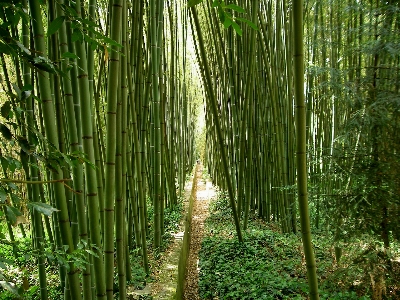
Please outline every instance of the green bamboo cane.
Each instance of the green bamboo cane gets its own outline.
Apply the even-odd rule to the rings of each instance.
[[[129,94],[131,100],[130,104],[131,118],[131,129],[133,132],[133,139],[134,151],[132,151],[133,158],[132,162],[129,166],[134,162],[137,181],[139,218],[140,224],[140,233],[142,253],[143,263],[146,274],[149,274],[149,267],[147,254],[146,233],[146,223],[147,215],[145,205],[145,190],[144,192],[145,175],[142,169],[144,165],[142,160],[144,156],[143,140],[140,140],[138,131],[141,127],[137,118],[138,115],[135,104],[132,100],[138,101],[140,94],[140,89],[137,85],[134,93],[133,84],[132,73],[130,64],[128,64],[128,73],[127,71]],[[139,51],[138,57],[141,57],[141,51]],[[134,190],[132,185],[130,190],[133,192]],[[141,66],[138,72],[140,75]],[[140,67],[142,63],[139,59]]]
[[[105,221],[104,240],[105,262],[105,273],[107,300],[113,300],[113,284],[114,262],[114,221],[115,191],[115,176],[116,128],[117,122],[116,118],[118,86],[118,76],[120,68],[120,57],[117,46],[112,46],[112,50],[110,58],[107,88],[107,110],[106,133],[106,143],[105,196]],[[115,0],[111,2],[112,13],[111,11],[111,23],[110,38],[120,44],[120,36],[123,0]]]
[[[86,242],[88,234],[86,225],[87,219],[84,201],[84,192],[83,169],[81,164],[72,169],[73,173],[74,181],[73,183],[75,195],[75,201],[80,239]],[[71,151],[79,151],[79,144],[82,142],[78,140],[74,107],[73,93],[71,83],[69,79],[63,78],[62,82],[64,95],[64,105],[67,122],[68,134]],[[90,289],[91,283],[90,265],[88,263],[84,271],[83,292],[84,299],[91,299],[91,293]],[[63,23],[59,31],[60,49],[62,53],[68,52],[66,27]],[[61,65],[61,70],[67,74],[68,60],[64,60]],[[56,7],[58,16],[63,16],[64,14],[59,3]],[[89,254],[85,257],[89,260]]]
[[[219,120],[218,111],[217,105],[214,92],[212,90],[212,82],[208,65],[204,43],[197,14],[196,8],[192,7],[190,9],[193,19],[198,37],[199,42],[198,44],[200,51],[199,51],[202,59],[204,70],[205,75],[204,82],[206,85],[209,92],[208,95],[211,98],[209,102],[211,108],[219,145],[219,149],[221,157],[225,179],[227,185],[230,201],[231,207],[239,242],[243,242],[239,220],[237,213],[232,184],[231,180],[229,177],[229,171],[225,148]]]
[[[152,78],[152,115],[153,125],[152,132],[153,154],[152,152],[153,158],[152,164],[153,190],[152,196],[154,211],[154,247],[158,248],[161,244],[160,203],[161,199],[160,191],[161,177],[160,169],[161,159],[160,151],[161,145],[160,120],[160,107],[159,74],[160,52],[158,51],[159,43],[159,36],[162,32],[159,31],[158,16],[156,13],[160,6],[160,1],[153,0],[149,2],[150,10],[150,30],[151,50],[152,72],[151,76]],[[162,15],[162,10],[157,12],[158,14]]]
[[[85,175],[87,181],[86,188],[86,195],[88,208],[90,236],[92,244],[91,249],[96,255],[93,259],[94,263],[96,290],[96,295],[97,299],[105,299],[106,295],[104,279],[104,273],[103,256],[101,238],[101,229],[99,225],[100,218],[99,213],[99,200],[97,192],[98,188],[96,170],[90,165],[95,164],[95,157],[93,141],[92,106],[92,96],[90,93],[90,84],[88,78],[88,71],[87,54],[84,41],[76,41],[75,46],[76,52],[79,58],[78,63],[78,76],[80,107],[80,118],[82,121],[82,132],[83,150],[87,155],[88,161],[85,162]],[[76,9],[80,9],[80,1],[76,1]]]
[[[32,214],[34,221],[34,234],[32,234],[36,240],[35,244],[38,250],[38,271],[39,275],[40,297],[45,300],[48,299],[47,288],[47,279],[45,267],[43,246],[44,238],[42,237],[43,225],[40,213],[36,211]],[[27,98],[25,106],[26,110],[27,134],[28,141],[30,145],[33,145],[33,136],[32,134],[34,126],[34,120],[33,99],[31,98]],[[37,163],[33,156],[29,156],[30,164],[27,176],[27,180],[38,180],[37,169],[33,166]],[[28,50],[29,46],[29,24],[23,20],[22,27],[22,40],[24,45]],[[24,85],[32,84],[31,77],[31,69],[27,63],[23,63],[22,67],[23,73],[23,79]],[[35,185],[31,187],[28,187],[28,192],[29,198],[36,202],[40,202],[39,186]],[[27,10],[28,5],[26,0],[24,0],[23,5]],[[12,235],[10,235],[11,241],[12,239]]]
[[[43,73],[38,74],[38,82],[44,117],[46,136],[49,142],[57,149],[58,145],[58,138],[54,123],[55,117],[49,82],[47,73],[43,72]],[[55,199],[58,210],[59,223],[61,231],[61,236],[63,244],[68,246],[67,253],[72,253],[74,249],[69,222],[67,203],[65,198],[64,187],[62,183],[54,183],[55,193]],[[37,0],[30,0],[29,3],[32,19],[32,23],[35,45],[35,50],[43,56],[46,57],[46,50],[43,27],[41,16],[40,5]],[[81,299],[80,287],[79,283],[78,274],[73,263],[69,263],[70,267],[68,274],[71,288],[71,292],[74,298],[78,300]],[[58,166],[57,169],[52,175],[53,179],[57,180],[62,179],[62,174],[61,170]]]
[[[127,94],[126,77],[127,63],[126,58],[127,54],[126,47],[126,29],[127,25],[126,14],[126,8],[122,14],[122,30],[121,32],[123,49],[122,50],[119,79],[119,84],[120,88],[118,92],[117,107],[116,143],[116,151],[115,180],[116,178],[115,187],[115,197],[116,239],[116,253],[118,276],[119,298],[122,299],[126,299],[126,282],[125,249],[125,244],[124,227],[126,226],[125,221],[125,193],[122,182],[124,178],[123,175],[122,154],[126,151],[122,146],[123,141],[122,134],[123,126],[122,121],[126,118],[122,115],[127,113],[121,109],[122,107],[126,108]],[[123,1],[123,7],[126,7],[126,1]]]
[[[306,143],[306,115],[304,97],[304,78],[303,45],[303,0],[297,0],[293,2],[293,17],[294,39],[294,62],[295,72],[294,76],[295,82],[296,120],[296,151],[298,196],[303,246],[306,259],[309,284],[310,290],[309,294],[311,299],[319,299],[317,275],[316,274],[316,267],[313,249],[311,239],[309,216],[307,188],[307,182]]]

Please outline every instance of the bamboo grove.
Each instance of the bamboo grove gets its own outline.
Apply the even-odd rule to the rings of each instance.
[[[50,245],[58,260],[60,284],[66,299],[113,299],[117,283],[120,299],[126,299],[126,283],[131,277],[130,256],[139,255],[145,270],[149,274],[147,247],[160,248],[164,235],[164,210],[176,204],[195,160],[201,156],[215,184],[228,192],[238,239],[242,241],[242,235],[253,216],[278,223],[283,234],[302,231],[311,298],[318,299],[316,268],[309,227],[334,232],[336,260],[340,260],[346,239],[368,232],[384,245],[385,253],[390,250],[390,240],[400,236],[397,223],[399,210],[398,185],[399,143],[396,137],[399,127],[399,6],[393,1],[370,1],[363,3],[357,0],[253,1],[238,0],[229,4],[219,1],[110,0],[68,1],[12,0],[0,8],[1,89],[1,156],[2,178],[0,193],[4,231],[13,243],[18,235],[31,236],[37,259],[41,299],[48,299],[45,246]],[[201,133],[198,118],[204,106],[205,126]]]
[[[383,278],[384,270],[390,269],[390,243],[398,237],[398,216],[399,210],[397,169],[399,161],[396,134],[398,128],[398,66],[399,62],[398,47],[399,5],[394,2],[371,1],[367,3],[356,1],[304,1],[303,6],[296,2],[279,1],[235,1],[245,10],[233,10],[234,19],[241,21],[242,11],[260,28],[255,33],[248,25],[238,29],[223,20],[221,9],[215,11],[213,3],[205,1],[198,8],[203,22],[192,21],[196,30],[198,59],[201,66],[206,95],[219,109],[220,119],[213,118],[215,108],[208,104],[206,118],[207,141],[205,159],[214,182],[224,190],[233,190],[237,211],[232,207],[239,239],[246,227],[250,216],[255,215],[269,221],[279,222],[282,232],[296,232],[299,217],[309,273],[310,297],[317,299],[316,277],[311,271],[315,266],[306,219],[310,211],[312,228],[334,233],[336,261],[339,262],[346,243],[366,234],[375,240],[364,254],[377,253],[383,257],[383,267],[370,267],[377,278]],[[301,168],[306,163],[299,157],[307,154],[309,181]],[[303,103],[298,99],[304,95],[306,104],[306,119],[302,120]],[[300,49],[302,28],[304,32],[304,52]],[[309,210],[305,205],[307,197],[307,186],[310,191]],[[302,61],[306,66],[304,73],[306,77],[302,79]],[[306,137],[300,132],[306,124]],[[298,19],[304,17],[304,25]],[[304,7],[304,16],[299,12]]]
[[[65,261],[59,263],[59,279],[66,299],[113,299],[116,283],[120,299],[126,298],[126,283],[131,277],[130,256],[138,250],[145,270],[149,274],[147,243],[152,225],[153,249],[160,248],[164,235],[164,208],[175,206],[195,160],[195,124],[200,103],[198,87],[193,78],[195,69],[186,68],[188,57],[182,38],[187,36],[187,15],[180,2],[154,1],[98,1],[49,1],[46,5],[35,0],[7,2],[0,10],[2,22],[2,74],[5,79],[1,129],[3,134],[2,171],[4,178],[11,178],[1,186],[3,214],[8,224],[8,233],[13,243],[15,238],[13,225],[20,223],[23,235],[31,235],[38,259],[40,284],[40,299],[48,299],[44,246],[50,244],[54,252]],[[26,214],[26,198],[28,202],[32,233],[25,232],[23,213]],[[17,173],[25,186],[17,187],[15,163],[23,169]],[[154,218],[149,220],[147,199],[151,199]],[[82,261],[78,268],[76,260]]]

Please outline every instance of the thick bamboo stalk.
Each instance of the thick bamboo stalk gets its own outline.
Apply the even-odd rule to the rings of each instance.
[[[113,45],[109,63],[109,69],[107,87],[107,101],[106,136],[106,143],[105,196],[105,221],[104,240],[105,262],[105,273],[107,300],[113,300],[114,247],[114,223],[115,191],[115,160],[116,146],[117,106],[118,84],[118,75],[120,71],[120,55],[116,46]],[[114,0],[110,2],[111,8],[111,21],[110,38],[120,44],[121,37],[120,33],[121,29],[122,12],[123,4],[123,0]]]
[[[205,48],[199,21],[197,14],[196,8],[190,7],[191,15],[193,19],[198,37],[199,42],[198,45],[200,49],[200,53],[203,64],[205,77],[203,80],[207,87],[208,92],[208,96],[211,98],[208,103],[211,107],[214,123],[215,121],[215,129],[216,129],[220,153],[225,177],[225,181],[227,185],[228,192],[237,235],[240,242],[243,242],[240,225],[235,202],[233,189],[231,180],[229,176],[229,170],[226,153],[225,147],[220,124],[218,111],[217,104],[213,90],[212,91],[213,86],[208,65]]]
[[[304,66],[303,43],[303,0],[295,0],[293,3],[293,17],[294,39],[294,46],[295,90],[296,112],[296,150],[298,197],[299,204],[302,238],[307,267],[307,272],[310,291],[310,298],[318,300],[319,298],[315,259],[312,245],[310,227],[307,188],[307,183],[308,179],[307,174],[306,151],[306,110],[304,98]]]
[[[40,96],[42,103],[43,114],[45,126],[46,136],[50,143],[57,149],[58,145],[58,138],[54,123],[55,117],[50,85],[47,72],[41,72],[38,76],[38,81]],[[58,220],[61,232],[61,238],[64,245],[68,246],[67,252],[71,254],[74,250],[74,247],[70,228],[67,203],[65,198],[64,185],[61,183],[54,183],[56,208],[59,210],[58,215],[59,220]],[[40,5],[37,0],[30,0],[29,4],[32,17],[32,24],[34,36],[35,48],[36,52],[41,56],[46,57],[46,50]],[[70,269],[68,273],[71,288],[71,292],[74,298],[78,300],[81,299],[81,295],[78,274],[73,263],[70,263]],[[56,171],[52,175],[52,179],[57,180],[62,179],[62,173],[60,168],[56,166]]]

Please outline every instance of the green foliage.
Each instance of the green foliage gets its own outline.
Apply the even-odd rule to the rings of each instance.
[[[37,202],[31,202],[29,203],[28,203],[27,207],[33,210],[35,210],[42,214],[43,214],[47,216],[51,216],[53,212],[59,211],[53,207],[52,206],[45,203]]]
[[[188,3],[188,7],[192,7],[196,5],[201,3],[202,2],[204,1],[202,0],[189,0]]]
[[[274,299],[278,297],[286,299],[292,299],[298,295],[304,295],[308,288],[305,278],[298,273],[301,269],[301,257],[294,248],[290,247],[291,240],[281,238],[278,234],[271,232],[254,230],[246,235],[242,245],[234,239],[221,240],[220,236],[209,237],[203,240],[200,258],[200,291],[201,297],[206,299],[216,297],[223,299]],[[283,260],[284,257],[291,257],[290,260]]]
[[[3,289],[0,288],[0,299],[9,300],[18,298],[19,299],[40,299],[40,292],[38,288],[37,266],[36,263],[38,252],[32,248],[32,240],[28,238],[24,239],[19,239],[16,243],[11,243],[4,241],[0,241],[0,280],[7,283],[2,285]],[[47,261],[47,268],[49,295],[50,299],[60,299],[63,292],[59,287],[58,266],[64,266],[69,271],[69,262],[73,262],[78,269],[83,269],[88,262],[86,252],[96,256],[94,251],[95,245],[89,245],[84,242],[80,242],[72,253],[65,255],[65,249],[54,249],[52,245],[46,244],[44,254]],[[16,255],[13,253],[15,245],[17,251]],[[18,295],[13,292],[18,292]],[[29,283],[27,278],[29,276]]]
[[[252,219],[247,230],[244,235],[244,244],[239,244],[232,234],[234,228],[229,217],[231,211],[225,193],[219,192],[218,196],[210,204],[210,215],[207,219],[205,227],[207,235],[203,240],[199,256],[199,290],[201,299],[306,299],[308,290],[305,261],[300,235],[288,234],[282,234],[276,231],[274,224],[266,224],[257,219]],[[362,252],[360,245],[361,241],[354,241],[351,253],[347,251],[342,265],[336,265],[332,251],[332,235],[326,232],[314,235],[314,248],[320,285],[321,299],[370,299],[370,280],[364,274],[370,274],[370,269],[361,268],[355,261]],[[353,284],[358,282],[358,286]]]
[[[178,197],[178,202],[175,206],[166,207],[164,210],[164,235],[162,238],[161,251],[166,249],[171,241],[172,237],[171,232],[175,232],[178,230],[180,221],[182,217],[183,207],[183,199]],[[153,218],[154,212],[154,208],[152,202],[148,198],[147,205],[147,216],[148,222],[150,229],[150,233],[148,237],[148,247],[152,249],[152,242],[154,234]]]
[[[235,4],[227,4],[223,1],[216,0],[212,2],[212,7],[216,8],[218,13],[219,19],[220,21],[226,29],[232,26],[236,33],[241,37],[243,32],[237,21],[245,23],[255,30],[259,30],[257,26],[254,23],[247,19],[235,16],[231,13],[246,13],[245,9]],[[188,0],[188,7],[192,7],[203,2],[203,0]]]

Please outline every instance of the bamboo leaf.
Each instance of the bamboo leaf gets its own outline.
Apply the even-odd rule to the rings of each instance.
[[[89,249],[88,249],[84,251],[86,251],[86,252],[97,258],[99,257],[95,252]]]
[[[238,35],[242,36],[242,29],[240,27],[236,22],[232,21],[232,25]]]
[[[102,36],[101,39],[112,46],[116,46],[120,48],[122,48],[122,45],[118,43],[112,39],[105,36]]]
[[[11,196],[13,203],[18,204],[21,202],[21,198],[15,194],[11,193]]]
[[[92,29],[96,27],[99,27],[99,25],[98,25],[94,22],[90,20],[86,19],[81,19],[81,22],[84,24],[88,25],[88,29]]]
[[[51,63],[51,61],[43,57],[39,57],[41,56],[34,58],[33,63],[34,66],[39,69],[53,74],[57,74],[57,73],[54,67]]]
[[[25,137],[19,136],[17,138],[19,145],[23,151],[24,151],[29,154],[30,152],[31,154],[31,149],[30,145],[28,141]]]
[[[66,52],[62,54],[62,58],[78,59],[80,58],[75,54],[70,52]]]
[[[232,24],[232,20],[230,18],[226,18],[224,24],[223,22],[223,26],[226,28],[229,28]]]
[[[1,187],[0,188],[0,203],[2,203],[2,204],[6,202],[7,198],[7,194],[5,190]]]
[[[257,30],[258,32],[259,29],[257,25],[256,25],[252,22],[251,21],[244,18],[241,18],[237,17],[236,19],[240,21],[245,23],[255,30]]]
[[[65,16],[59,16],[51,22],[48,28],[48,36],[49,36],[55,33],[59,30],[63,23],[65,19]]]
[[[31,95],[32,91],[30,90],[24,90],[26,91],[22,91],[21,94],[21,101],[26,101]]]
[[[192,7],[202,2],[204,0],[189,0],[188,3],[188,7]]]
[[[31,202],[27,204],[28,208],[33,209],[47,216],[51,216],[53,213],[58,211],[60,211],[48,204],[40,202]]]
[[[18,188],[15,184],[11,182],[7,182],[6,184],[12,189],[14,190],[18,190]]]
[[[9,101],[7,101],[2,105],[1,110],[1,115],[2,117],[7,119],[9,118],[9,114],[11,110],[11,102]]]
[[[7,140],[11,140],[12,138],[12,134],[9,128],[5,125],[4,124],[0,124],[0,131],[5,139]]]
[[[82,32],[78,29],[74,29],[73,33],[71,38],[72,42],[81,41],[83,41],[83,36]]]
[[[240,13],[245,13],[245,10],[241,7],[237,5],[233,4],[230,4],[225,7],[231,9]]]
[[[226,19],[225,13],[221,6],[218,6],[218,13],[220,22],[223,23],[225,22],[225,17]]]
[[[22,216],[22,213],[16,208],[12,206],[7,206],[7,208],[6,213],[10,222],[13,226],[17,223],[17,217]]]
[[[9,55],[13,53],[12,48],[8,45],[1,42],[0,43],[0,53],[3,53]]]
[[[5,264],[12,265],[13,262],[11,260],[3,258],[0,258],[0,268],[2,269],[6,269],[7,267],[7,265]]]
[[[14,284],[10,282],[4,281],[0,281],[0,286],[4,289],[10,292],[16,296],[18,297],[15,299],[19,299],[21,298],[21,294],[20,296],[19,291],[15,284]]]
[[[26,48],[23,44],[18,41],[16,41],[16,43],[20,49],[24,51],[26,54],[31,55],[31,54],[30,50]]]

